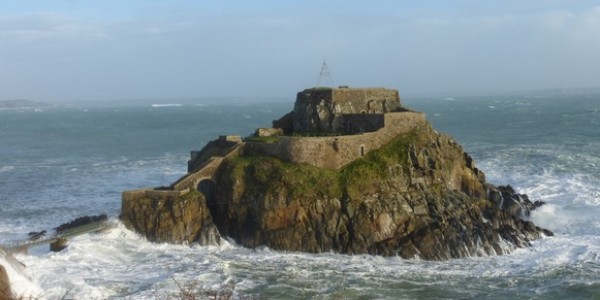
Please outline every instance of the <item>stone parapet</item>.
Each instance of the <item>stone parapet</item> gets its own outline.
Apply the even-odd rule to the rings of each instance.
[[[365,155],[369,152],[377,149],[389,142],[398,135],[405,134],[418,127],[425,126],[427,122],[424,114],[417,112],[398,112],[384,114],[385,126],[377,131],[363,134],[320,137],[307,137],[281,136],[277,142],[273,143],[247,142],[244,147],[243,156],[262,155],[275,157],[287,162],[306,163],[314,166],[332,169],[338,169],[351,162]]]

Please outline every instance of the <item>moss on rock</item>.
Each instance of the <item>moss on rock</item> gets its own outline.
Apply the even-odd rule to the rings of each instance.
[[[425,259],[445,259],[482,254],[500,254],[510,250],[503,248],[504,240],[515,246],[523,246],[540,236],[540,231],[527,225],[520,219],[499,208],[485,196],[486,186],[483,173],[476,169],[472,160],[453,139],[425,127],[397,137],[388,144],[337,170],[324,169],[304,164],[287,163],[271,157],[240,157],[227,160],[216,178],[219,186],[217,194],[219,206],[211,211],[221,234],[230,236],[243,245],[253,247],[264,245],[280,250],[318,252],[331,251],[346,253],[366,253],[407,257],[419,256]]]

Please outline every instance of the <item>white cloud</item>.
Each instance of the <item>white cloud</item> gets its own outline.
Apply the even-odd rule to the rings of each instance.
[[[101,27],[94,24],[79,20],[72,19],[63,14],[47,13],[38,13],[15,16],[5,16],[0,19],[0,38],[3,42],[4,46],[16,44],[25,44],[48,43],[70,41],[82,41],[105,38],[107,34]]]
[[[502,14],[455,16],[435,14],[410,16],[385,12],[380,15],[340,14],[329,15],[288,12],[217,13],[190,11],[167,16],[146,16],[121,20],[88,20],[64,14],[33,14],[0,18],[0,71],[0,91],[11,95],[0,94],[0,98],[23,97],[22,91],[34,93],[30,98],[43,99],[46,95],[55,94],[59,97],[133,97],[181,95],[196,96],[227,93],[263,95],[284,95],[314,83],[318,75],[321,59],[326,58],[337,83],[355,85],[381,85],[399,88],[406,92],[449,91],[493,91],[538,88],[598,85],[591,78],[600,78],[599,69],[592,66],[600,64],[600,6],[583,12],[564,10],[517,14],[512,12]],[[53,71],[52,76],[41,76],[49,70]]]

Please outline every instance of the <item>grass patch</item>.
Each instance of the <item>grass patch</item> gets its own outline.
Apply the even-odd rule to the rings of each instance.
[[[375,192],[381,182],[390,176],[390,167],[400,165],[407,173],[408,155],[410,144],[419,143],[419,134],[413,132],[396,138],[386,145],[377,150],[373,151],[338,170],[320,168],[305,164],[287,163],[275,158],[263,156],[241,157],[235,157],[230,160],[232,166],[229,173],[233,182],[241,182],[254,192],[265,193],[277,193],[286,192],[288,197],[296,198],[306,195],[334,198],[340,198],[345,192],[352,198],[358,198],[362,195]]]
[[[287,163],[275,158],[263,156],[256,156],[252,157],[238,157],[231,159],[233,166],[231,170],[231,175],[232,179],[244,182],[244,185],[255,192],[272,193],[286,192],[288,197],[297,198],[306,195],[314,195],[330,197],[339,197],[342,191],[339,184],[338,175],[338,171],[319,168],[305,164],[301,164]]]
[[[408,156],[409,146],[418,142],[418,136],[414,133],[410,133],[396,138],[381,148],[371,152],[361,159],[356,160],[345,166],[340,171],[340,180],[342,185],[347,189],[348,195],[352,198],[356,197],[371,191],[377,187],[377,182],[383,181],[390,176],[389,168],[392,166],[400,165],[405,172],[407,172]]]

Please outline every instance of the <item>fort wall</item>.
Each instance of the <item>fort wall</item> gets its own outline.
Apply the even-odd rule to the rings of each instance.
[[[355,88],[349,89],[342,88],[338,89],[332,89],[332,100],[336,108],[336,113],[352,114],[353,113],[380,113],[393,112],[401,106],[400,101],[399,94],[397,90],[381,88]]]
[[[398,91],[389,89],[379,88],[315,88],[311,89],[307,89],[298,93],[293,112],[292,131],[296,133],[308,133],[313,132],[338,133],[343,130],[342,115],[355,114],[380,114],[398,111],[402,108]],[[284,128],[286,132],[291,131]]]
[[[354,134],[370,132],[374,132],[384,127],[385,125],[385,114],[346,114],[341,117],[342,124],[342,128],[340,131],[344,134]]]
[[[375,132],[344,136],[310,137],[281,136],[277,142],[272,143],[250,142],[245,143],[242,155],[246,156],[257,155],[263,155],[275,157],[287,162],[304,163],[319,167],[338,169],[349,163],[386,144],[398,135],[407,133],[416,128],[425,126],[427,122],[423,113],[413,112],[398,112],[383,114],[385,126]]]

